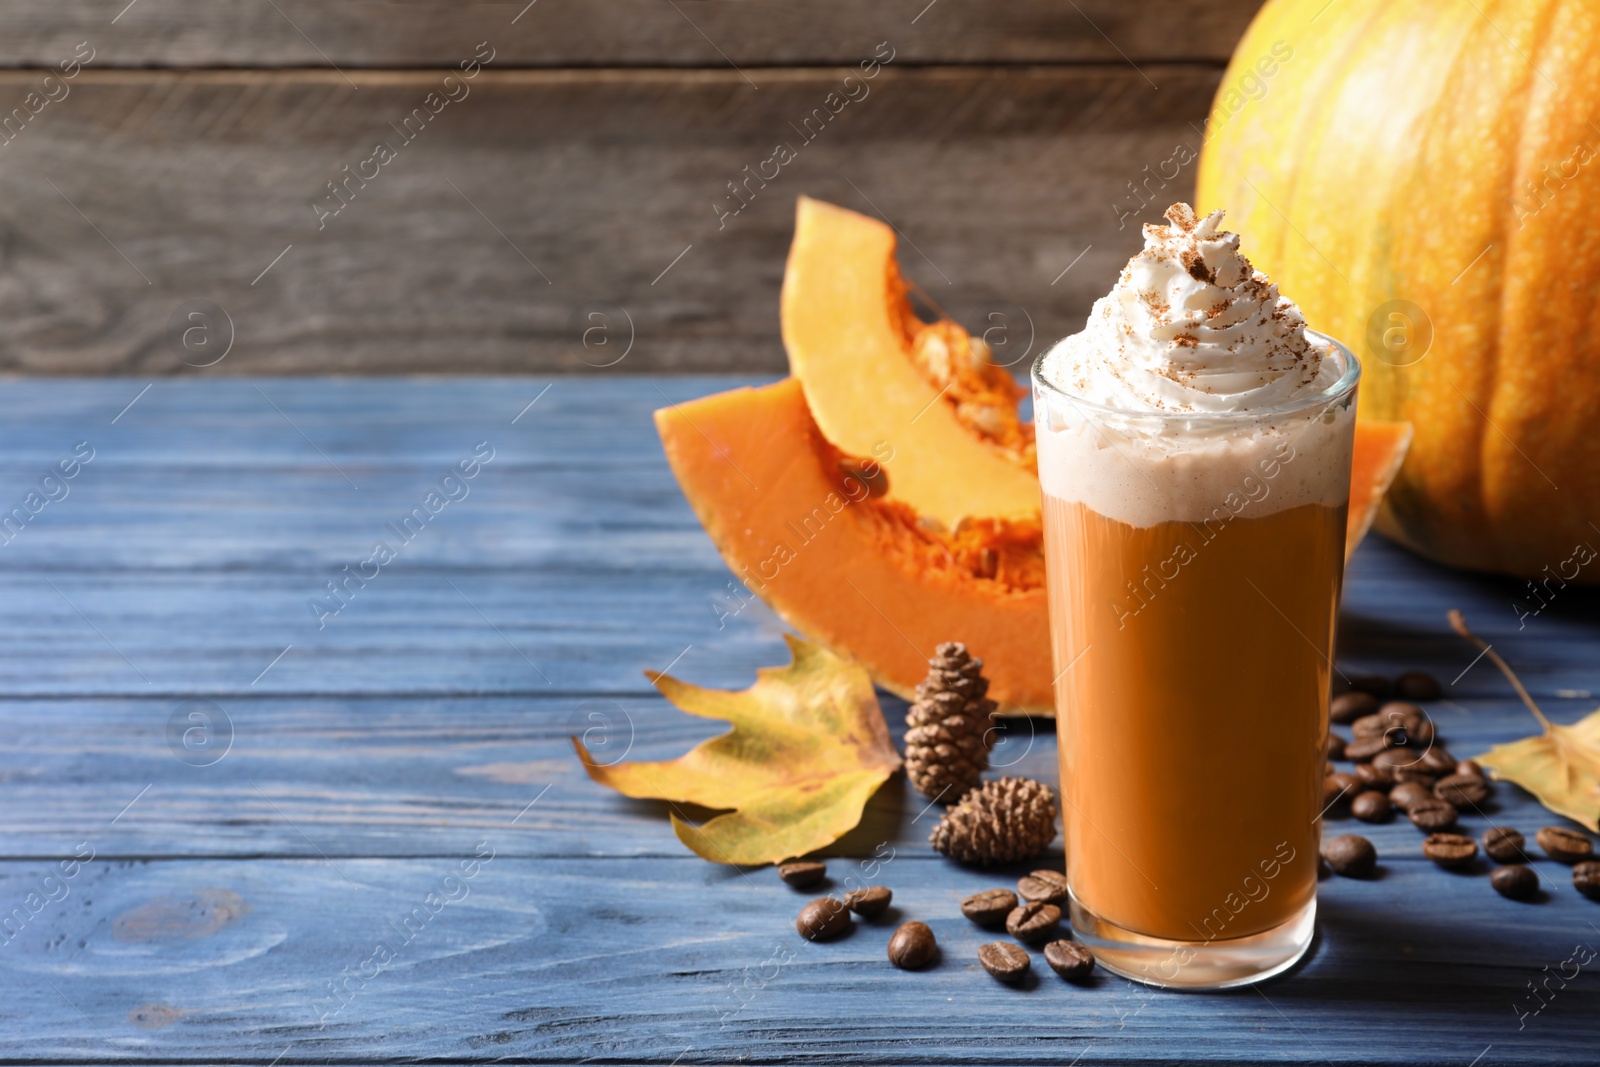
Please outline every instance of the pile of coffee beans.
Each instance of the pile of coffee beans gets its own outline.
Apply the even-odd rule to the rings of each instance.
[[[1066,878],[1063,872],[1048,869],[1034,871],[1018,880],[1016,892],[1002,888],[983,890],[962,900],[961,913],[976,924],[986,928],[1003,927],[1011,936],[1029,946],[1041,946],[1046,963],[1061,977],[1071,980],[1083,980],[1094,970],[1095,958],[1087,948],[1062,936],[1060,925],[1068,895]],[[998,941],[981,946],[978,961],[994,977],[1009,984],[1019,982],[1031,971],[1031,959],[1025,947],[1008,942]],[[1600,864],[1596,864],[1596,882],[1600,886]]]
[[[1047,965],[1064,978],[1077,981],[1088,977],[1096,965],[1092,952],[1064,936],[1060,926],[1068,889],[1064,873],[1052,870],[1037,870],[1019,880],[1016,892],[1002,888],[981,891],[961,901],[962,914],[985,928],[1002,927],[1019,941],[1031,946],[1041,946]],[[796,918],[796,929],[806,940],[830,940],[845,935],[855,925],[852,915],[871,922],[887,913],[894,894],[888,887],[872,886],[809,901]],[[933,931],[923,922],[911,921],[900,924],[889,937],[886,956],[895,967],[908,970],[922,969],[938,958],[939,948]],[[1028,949],[1010,942],[993,942],[980,947],[978,961],[991,975],[1010,984],[1022,980],[1032,968]],[[826,877],[826,864],[816,861],[795,861],[778,866],[779,878],[797,890],[818,886]],[[1596,885],[1600,888],[1600,864],[1596,864]]]
[[[1476,761],[1456,761],[1444,747],[1433,722],[1416,702],[1440,699],[1442,689],[1433,675],[1410,670],[1393,680],[1372,674],[1351,678],[1349,690],[1333,698],[1329,710],[1333,724],[1350,726],[1350,738],[1330,730],[1323,793],[1324,815],[1345,811],[1358,820],[1371,823],[1388,822],[1398,811],[1427,836],[1422,846],[1423,855],[1445,870],[1467,870],[1475,866],[1480,842],[1454,830],[1463,814],[1483,815],[1480,805],[1490,797],[1493,786]],[[1508,898],[1526,901],[1538,895],[1539,877],[1527,863],[1524,835],[1509,827],[1493,826],[1481,835],[1482,851],[1499,866],[1490,875],[1491,887]],[[1573,885],[1586,896],[1600,901],[1600,862],[1594,862],[1594,844],[1584,833],[1559,827],[1545,827],[1535,836],[1540,847],[1551,860],[1574,865]],[[1325,866],[1344,877],[1369,878],[1377,871],[1377,852],[1365,837],[1350,834],[1331,837],[1322,845]],[[1334,767],[1335,761],[1353,764],[1348,773]]]

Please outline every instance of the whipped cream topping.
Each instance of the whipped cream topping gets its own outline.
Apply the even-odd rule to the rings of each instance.
[[[1131,259],[1110,293],[1096,302],[1083,331],[1061,342],[1045,358],[1041,373],[1059,389],[1091,403],[1128,411],[1216,413],[1254,410],[1284,404],[1328,387],[1321,368],[1328,347],[1307,337],[1304,316],[1239,250],[1240,235],[1220,229],[1224,214],[1219,210],[1199,219],[1188,205],[1179,203],[1165,212],[1169,225],[1144,225],[1145,248]]]
[[[1177,204],[1166,212],[1170,224],[1145,226],[1145,249],[1131,260],[1110,293],[1097,301],[1084,330],[1060,342],[1040,359],[1035,375],[1060,393],[1035,385],[1035,421],[1041,485],[1047,498],[1079,503],[1106,517],[1140,528],[1175,521],[1217,526],[1238,517],[1259,517],[1308,503],[1336,507],[1348,500],[1354,417],[1353,389],[1335,390],[1353,358],[1323,336],[1308,331],[1300,310],[1240,253],[1238,235],[1219,229],[1222,211],[1198,220],[1187,205]]]

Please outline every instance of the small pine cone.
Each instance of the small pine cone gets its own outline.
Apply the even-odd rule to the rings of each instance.
[[[988,865],[1016,862],[1035,858],[1048,847],[1056,836],[1056,809],[1052,790],[1046,785],[1027,778],[1006,777],[986,782],[970,792],[958,805],[946,813],[931,833],[930,842],[937,851],[961,862]]]
[[[971,657],[963,643],[953,642],[939,645],[926,679],[916,689],[916,699],[907,712],[906,767],[911,781],[922,794],[952,804],[977,784],[988,765],[988,733],[995,704],[986,698],[988,683],[982,675],[983,660]]]

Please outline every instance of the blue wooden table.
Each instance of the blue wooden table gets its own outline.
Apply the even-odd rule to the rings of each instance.
[[[959,898],[1016,876],[963,870],[931,852],[925,838],[935,816],[897,776],[830,862],[836,885],[876,851],[900,917],[928,921],[944,947],[938,967],[911,975],[886,964],[887,926],[862,925],[839,943],[803,944],[791,923],[802,900],[768,869],[738,870],[702,862],[675,841],[662,806],[623,799],[586,779],[566,739],[583,733],[602,759],[671,757],[716,730],[658,699],[641,672],[661,668],[703,684],[744,687],[758,666],[785,661],[779,620],[758,603],[731,614],[729,575],[678,493],[651,430],[651,409],[733,385],[728,379],[122,381],[11,381],[0,397],[0,599],[3,818],[0,822],[0,1061],[42,1063],[578,1062],[1093,1063],[1265,1062],[1515,1064],[1600,1061],[1600,959],[1571,977],[1573,952],[1600,945],[1600,906],[1574,893],[1567,868],[1540,859],[1544,899],[1519,905],[1493,894],[1484,871],[1448,875],[1425,860],[1409,823],[1363,828],[1381,852],[1380,879],[1322,883],[1320,936],[1309,960],[1285,979],[1224,995],[1166,994],[1104,975],[1081,989],[1044,974],[1021,989],[998,985],[974,961],[985,935],[959,917]],[[1429,669],[1450,683],[1434,717],[1453,752],[1465,756],[1534,728],[1502,680],[1444,625],[1455,606],[1513,663],[1553,717],[1569,721],[1593,708],[1600,685],[1600,616],[1595,595],[1565,589],[1540,615],[1518,621],[1515,583],[1447,572],[1372,539],[1353,561],[1340,640],[1345,670]],[[1018,722],[995,754],[1012,771],[1054,780],[1054,736]],[[1500,786],[1490,814],[1529,833],[1554,820],[1518,789]],[[897,736],[904,704],[884,698]]]

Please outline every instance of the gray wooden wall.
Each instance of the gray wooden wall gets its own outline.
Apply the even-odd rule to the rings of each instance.
[[[1003,326],[1013,356],[1074,329],[1138,241],[1135,220],[1156,217],[1129,189],[1165,168],[1164,201],[1191,194],[1195,167],[1171,162],[1180,142],[1195,148],[1225,61],[1260,0],[515,0],[501,3],[442,0],[9,0],[0,18],[0,372],[46,374],[534,372],[781,371],[777,297],[798,193],[888,218],[902,233],[902,263],[929,299],[972,329]],[[765,164],[785,144],[794,158]],[[382,141],[393,158],[370,162]]]

